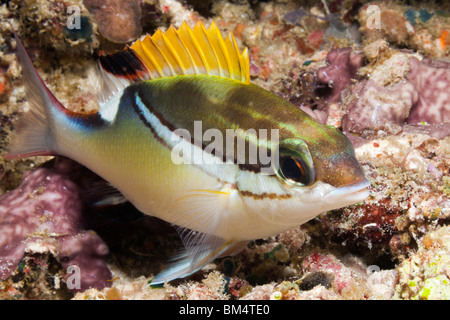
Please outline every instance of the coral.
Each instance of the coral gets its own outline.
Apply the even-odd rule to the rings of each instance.
[[[373,300],[385,300],[390,299],[394,296],[395,292],[395,286],[398,282],[398,274],[397,270],[380,270],[375,266],[371,266],[374,269],[368,268],[371,272],[367,279],[366,284],[368,292],[368,299]]]
[[[275,284],[274,283],[270,283],[270,284],[261,285],[254,288],[247,294],[242,297],[242,300],[267,300],[271,299],[273,291],[274,291]]]
[[[259,286],[255,286],[252,290],[241,298],[243,300],[315,300],[320,299],[329,300],[352,299],[390,299],[394,294],[394,287],[398,280],[397,271],[389,270],[382,270],[377,266],[366,266],[362,261],[357,258],[349,256],[345,256],[338,259],[335,255],[328,253],[313,252],[305,257],[300,267],[303,273],[302,277],[294,281],[282,281],[276,284],[272,283]]]
[[[384,87],[378,86],[371,80],[364,80],[359,83],[352,89],[352,97],[358,97],[353,103],[348,106],[347,114],[343,116],[342,123],[344,131],[358,134],[362,134],[369,130],[375,132],[379,130],[383,130],[390,133],[397,133],[401,125],[405,123],[409,114],[413,101],[418,98],[413,86],[409,83],[399,83],[390,87]]]
[[[371,244],[372,248],[371,253],[376,252],[375,249],[387,249],[387,242],[394,256],[400,254],[398,250],[409,245],[410,236],[416,238],[427,230],[423,225],[424,220],[429,222],[446,221],[450,216],[450,200],[446,192],[446,183],[444,178],[449,172],[448,156],[450,137],[439,140],[432,138],[426,134],[414,134],[405,133],[395,136],[389,136],[371,141],[356,149],[358,157],[363,164],[367,175],[372,183],[371,197],[361,204],[342,210],[355,215],[347,215],[348,220],[339,219],[339,215],[330,214],[322,217],[330,222],[337,218],[337,222],[328,225],[333,227],[329,230],[335,235],[349,227],[364,231],[350,236],[350,240],[361,237],[358,242],[361,246],[366,240],[371,239],[366,245]],[[384,215],[373,215],[373,209],[387,213]],[[366,227],[367,218],[373,224]],[[411,225],[416,225],[410,231]]]
[[[450,123],[450,102],[448,90],[443,89],[450,85],[450,63],[425,60],[421,61],[414,57],[400,54],[392,57],[381,64],[372,72],[373,78],[359,82],[352,90],[353,101],[347,106],[347,113],[342,120],[343,130],[363,135],[368,130],[374,132],[381,130],[391,133],[398,133],[405,123],[413,124],[422,123],[435,124]],[[383,72],[384,74],[383,80],[379,80]],[[444,126],[444,132],[449,132]],[[402,78],[405,72],[407,77]],[[395,73],[395,67],[399,70]]]
[[[231,278],[237,277],[245,280],[251,285],[256,285],[264,283],[269,279],[283,279],[295,277],[299,276],[299,271],[296,267],[300,254],[309,240],[309,236],[301,226],[267,239],[255,241],[251,241],[245,249],[238,255],[223,259],[219,266],[219,270]]]
[[[192,24],[193,27],[199,18],[198,13],[187,8],[179,1],[175,0],[159,0],[159,5],[162,9],[163,13],[170,16],[170,23],[177,27],[177,28],[181,26],[184,21],[186,21]]]
[[[0,282],[0,299],[16,300],[21,299],[46,299],[50,300],[59,299],[68,299],[73,295],[67,287],[61,285],[61,280],[65,275],[65,271],[56,260],[51,253],[38,253],[27,253],[20,263],[15,274],[7,280]]]
[[[226,290],[226,286],[227,282],[223,275],[218,272],[211,272],[208,276],[199,283],[186,283],[181,285],[177,287],[170,287],[166,290],[166,294],[169,300],[214,300],[223,299],[227,297]]]
[[[77,53],[82,54],[91,54],[94,49],[98,48],[99,43],[93,28],[89,13],[83,5],[81,0],[62,1],[58,0],[40,0],[36,1],[24,0],[12,0],[7,3],[13,15],[17,16],[21,23],[20,35],[26,34],[30,38],[32,38],[39,47],[52,48],[61,52],[69,52],[73,55]]]
[[[304,287],[306,281],[312,281],[308,284],[309,288],[320,286],[338,295],[339,298],[350,299],[379,299],[381,298],[388,299],[392,297],[394,293],[394,288],[398,278],[395,270],[382,270],[376,265],[367,266],[358,258],[348,255],[338,258],[332,254],[327,254],[314,252],[307,256],[303,262],[303,266],[305,274],[300,281],[300,287]]]
[[[409,299],[423,299],[427,300],[442,299],[450,299],[450,227],[446,226],[429,233],[422,238],[423,246],[414,254],[402,263],[399,267],[399,281],[396,287],[396,298]]]
[[[252,288],[248,282],[244,280],[237,278],[229,278],[228,280],[227,278],[226,292],[233,298],[239,298],[244,296],[249,292],[250,292]]]
[[[185,3],[194,10],[204,17],[208,18],[212,15],[211,10],[214,3],[214,1],[196,0],[184,0]]]
[[[92,0],[83,0],[84,4],[91,14],[94,20],[98,25],[98,29],[101,35],[110,41],[117,43],[126,43],[135,40],[142,32],[140,21],[141,17],[141,8],[138,0],[108,0],[104,1]]]
[[[111,274],[104,261],[104,257],[108,252],[108,247],[94,232],[85,230],[83,225],[82,210],[82,203],[78,194],[78,188],[70,179],[68,173],[70,169],[66,162],[60,161],[52,168],[41,168],[25,173],[21,184],[18,188],[3,195],[0,199],[0,273],[1,279],[6,279],[14,273],[25,252],[38,250],[52,252],[64,267],[75,266],[79,268],[79,275],[80,287],[75,283],[74,290],[85,290],[91,287],[103,288],[108,285]],[[73,275],[68,272],[67,277]]]
[[[392,237],[398,234],[398,230],[395,224],[398,217],[402,215],[406,211],[393,206],[389,199],[383,199],[376,203],[364,203],[360,205],[352,206],[334,211],[328,215],[323,216],[321,220],[323,224],[325,234],[329,231],[331,240],[339,243],[353,252],[361,254],[360,247],[372,249],[371,255],[376,257],[376,250],[384,251],[389,248],[389,244]]]
[[[391,133],[398,133],[405,124],[414,124],[423,123],[440,126],[438,130],[434,130],[427,127],[423,129],[442,137],[450,132],[450,126],[442,126],[442,123],[450,123],[450,100],[446,88],[450,83],[450,66],[448,62],[425,59],[419,61],[414,55],[398,52],[394,52],[380,62],[362,68],[363,62],[363,55],[348,48],[330,50],[327,57],[328,65],[318,68],[316,94],[325,101],[314,112],[319,120],[339,127],[342,123],[343,132],[351,132],[361,135],[381,130]],[[380,52],[373,53],[368,47],[363,53],[372,61]],[[360,80],[362,73],[367,73],[367,79]],[[342,108],[339,103],[344,103],[346,113],[342,112]],[[326,112],[327,116],[320,115],[320,112]],[[378,43],[378,50],[382,50]]]
[[[428,238],[428,234],[434,230],[435,226],[448,223],[450,216],[450,199],[447,192],[448,185],[446,177],[449,171],[448,155],[450,150],[450,136],[441,140],[435,139],[424,133],[417,134],[403,133],[394,136],[380,137],[364,144],[356,149],[356,153],[364,167],[367,176],[371,181],[371,196],[362,203],[326,213],[317,218],[320,223],[310,223],[310,235],[326,242],[340,252],[349,252],[363,258],[365,263],[392,270],[384,270],[384,276],[389,277],[388,272],[398,272],[394,267],[396,263],[404,263],[417,247],[421,248]],[[374,286],[367,285],[370,294],[374,299],[387,296],[382,292],[392,292],[392,285],[385,289],[384,278],[373,278]],[[435,291],[435,296],[446,296],[440,291]],[[404,295],[404,298],[412,298],[413,295]],[[428,281],[435,284],[440,279]],[[374,290],[382,290],[376,294]]]
[[[323,96],[324,100],[328,103],[338,102],[341,101],[341,95],[342,91],[352,84],[352,80],[357,78],[357,69],[362,66],[363,61],[363,57],[360,53],[353,52],[352,48],[342,48],[340,49],[334,49],[329,52],[327,56],[328,65],[317,70],[317,76],[319,83],[325,84],[329,89],[326,88],[323,93],[319,92],[319,96]]]
[[[305,258],[302,264],[302,267],[305,273],[316,273],[321,272],[330,273],[333,280],[329,284],[330,280],[326,280],[326,283],[329,283],[328,286],[333,286],[334,290],[345,298],[357,299],[361,299],[365,292],[359,292],[355,289],[358,287],[357,282],[363,281],[367,275],[364,269],[357,265],[357,268],[346,266],[333,255],[314,252]],[[321,278],[319,278],[319,282],[316,284],[321,284]]]
[[[139,2],[141,9],[141,22],[142,28],[144,33],[150,33],[154,31],[158,27],[166,26],[169,21],[171,17],[166,11],[166,7],[162,6],[159,0],[141,0]]]
[[[82,292],[77,292],[73,298],[73,300],[142,300],[161,300],[166,298],[166,290],[163,288],[155,288],[151,289],[148,285],[150,280],[142,276],[131,279],[123,278],[125,279],[118,278],[114,279],[112,287],[107,287],[101,290],[95,289],[89,289]]]
[[[419,9],[413,7],[387,3],[382,1],[375,1],[365,5],[359,12],[357,18],[361,26],[360,29],[367,41],[371,42],[376,39],[384,39],[394,45],[403,46],[407,46],[424,54],[428,57],[437,58],[442,58],[448,55],[450,49],[446,44],[446,34],[449,24],[449,17],[442,8],[428,9],[423,8]]]
[[[412,83],[418,95],[418,99],[414,101],[408,118],[408,123],[426,122],[432,124],[436,124],[444,122],[450,123],[450,94],[448,88],[450,84],[450,62],[438,61],[433,61],[425,59],[420,62],[415,58],[410,58],[410,71],[406,79]]]

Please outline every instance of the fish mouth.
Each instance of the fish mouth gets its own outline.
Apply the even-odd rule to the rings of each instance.
[[[328,202],[332,202],[339,201],[337,202],[347,203],[344,205],[349,205],[365,200],[369,196],[369,192],[368,188],[370,185],[370,181],[364,177],[364,180],[348,185],[343,186],[336,189],[330,192],[327,196]]]

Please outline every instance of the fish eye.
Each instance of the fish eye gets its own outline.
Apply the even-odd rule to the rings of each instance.
[[[280,169],[282,174],[286,180],[306,186],[311,184],[311,176],[308,171],[307,166],[301,159],[297,159],[293,157],[287,156],[289,157],[284,157],[280,158]]]
[[[315,182],[314,168],[312,158],[307,145],[303,140],[297,139],[288,139],[281,142],[278,149],[279,155],[279,161],[276,173],[279,178],[286,183],[293,186],[309,186]]]

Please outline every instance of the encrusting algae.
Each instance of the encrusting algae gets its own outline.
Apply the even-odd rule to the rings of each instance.
[[[144,216],[128,203],[102,207],[90,207],[91,199],[83,191],[93,185],[106,187],[99,177],[69,160],[39,157],[23,160],[0,160],[0,218],[12,212],[9,199],[23,197],[30,206],[16,221],[23,226],[24,234],[5,239],[13,244],[15,252],[0,252],[1,297],[11,299],[276,299],[448,299],[448,253],[445,249],[450,204],[449,169],[450,142],[449,103],[444,89],[449,83],[449,48],[446,35],[450,29],[448,8],[421,4],[401,5],[383,2],[354,2],[324,1],[312,4],[295,1],[211,1],[207,7],[202,1],[147,0],[123,6],[123,11],[133,7],[134,26],[151,35],[160,27],[164,33],[172,23],[179,30],[184,20],[193,28],[199,20],[207,27],[214,21],[221,36],[233,31],[237,48],[249,48],[249,81],[278,95],[323,123],[343,131],[353,144],[356,156],[370,181],[370,196],[365,200],[342,209],[328,211],[302,225],[298,224],[286,231],[250,241],[240,254],[213,260],[186,280],[176,280],[159,289],[148,286],[181,244],[176,231],[164,222]],[[21,39],[40,75],[63,106],[75,112],[96,112],[95,84],[88,83],[89,66],[94,65],[97,51],[112,53],[123,49],[110,37],[121,37],[104,33],[88,5],[81,1],[43,1],[36,7],[30,1],[12,0],[1,6],[0,99],[2,150],[6,150],[23,110],[28,108],[21,79],[21,68],[15,57],[11,23]],[[67,267],[90,256],[100,268],[83,271],[82,279],[101,279],[76,290]],[[70,213],[62,203],[50,202],[53,196],[76,203],[64,238],[52,224]],[[82,31],[66,29],[71,5],[80,7]],[[119,72],[110,61],[102,60],[108,72]],[[71,253],[68,248],[84,244],[86,250]],[[6,224],[0,224],[0,232],[6,234]],[[22,19],[30,12],[36,19]],[[114,193],[114,202],[123,201]],[[147,97],[139,95],[144,104]]]

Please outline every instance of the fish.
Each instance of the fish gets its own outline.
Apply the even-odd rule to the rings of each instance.
[[[225,38],[214,22],[207,29],[200,21],[192,28],[185,21],[178,29],[171,25],[164,33],[160,28],[152,35],[143,36],[120,52],[99,54],[94,76],[99,111],[89,113],[78,113],[65,108],[49,90],[33,65],[16,34],[17,54],[22,66],[23,79],[30,108],[21,118],[13,132],[5,157],[9,159],[43,155],[63,156],[78,162],[103,178],[125,201],[129,201],[144,214],[157,217],[176,226],[184,246],[153,279],[151,284],[160,284],[191,275],[218,257],[238,254],[250,241],[275,235],[303,224],[321,213],[358,203],[367,198],[369,182],[349,140],[340,130],[317,121],[298,107],[250,81],[248,49],[240,50],[231,31]],[[107,199],[98,202],[108,203]]]

